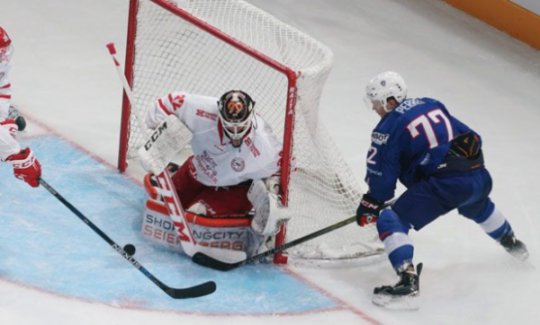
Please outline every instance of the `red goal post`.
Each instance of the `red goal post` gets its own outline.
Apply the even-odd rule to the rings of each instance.
[[[333,55],[329,49],[313,38],[284,23],[249,3],[239,0],[130,0],[125,69],[125,73],[133,91],[134,103],[130,104],[124,95],[118,167],[121,172],[126,170],[129,159],[135,157],[136,150],[148,136],[143,117],[155,100],[172,91],[178,90],[218,97],[229,89],[242,89],[251,95],[256,102],[255,111],[270,123],[275,133],[282,139],[283,147],[281,167],[282,203],[288,207],[291,218],[286,229],[289,239],[293,239],[353,215],[362,191],[352,172],[343,159],[319,119],[319,102],[325,81],[332,66]],[[380,245],[373,230],[348,227],[290,250],[288,255],[303,259],[346,259],[372,255],[380,252]],[[285,237],[279,235],[277,245],[282,243]]]

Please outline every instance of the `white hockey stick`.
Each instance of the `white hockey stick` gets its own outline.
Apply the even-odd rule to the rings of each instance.
[[[191,257],[197,252],[201,252],[212,256],[219,259],[225,259],[229,261],[240,261],[246,258],[245,252],[220,249],[197,245],[192,232],[189,226],[185,220],[185,212],[180,201],[167,168],[166,167],[178,150],[184,146],[190,140],[186,137],[180,135],[183,125],[175,116],[169,116],[156,128],[150,137],[143,146],[139,149],[138,154],[144,161],[148,162],[144,167],[148,169],[157,176],[158,184],[161,189],[163,198],[168,210],[183,249],[186,254]],[[108,43],[107,47],[112,57],[127,97],[132,106],[134,104],[134,97],[129,84],[116,57],[116,51],[114,43]]]
[[[187,255],[192,256],[196,251],[195,247],[196,243],[189,228],[185,222],[184,211],[172,183],[171,178],[166,168],[165,157],[161,157],[161,159],[152,162],[151,166],[144,166],[150,169],[157,177],[159,186],[162,191],[163,197],[170,215],[173,220],[177,234],[181,242],[182,248]],[[116,50],[114,42],[106,45],[112,58],[127,97],[131,105],[135,103],[133,94],[130,86],[122,70],[120,62],[116,59]],[[165,132],[170,131],[169,125],[168,121],[164,121],[152,134],[152,135],[145,145],[140,148],[140,154],[148,153],[152,150],[153,144],[162,138],[167,138],[160,136]]]

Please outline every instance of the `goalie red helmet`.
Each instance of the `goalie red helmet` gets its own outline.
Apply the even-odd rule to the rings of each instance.
[[[225,135],[232,140],[233,146],[240,146],[243,138],[251,128],[252,124],[254,102],[248,94],[239,90],[232,90],[223,94],[218,102],[219,114],[219,118],[222,124]]]
[[[0,49],[8,47],[11,43],[11,39],[2,27],[0,27]]]

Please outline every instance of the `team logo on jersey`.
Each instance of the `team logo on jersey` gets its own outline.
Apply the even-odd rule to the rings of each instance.
[[[217,171],[214,169],[217,167],[217,163],[214,160],[208,153],[205,149],[202,154],[195,155],[195,159],[202,172],[203,173],[215,183],[217,182]]]
[[[180,108],[181,108],[184,103],[185,97],[183,94],[181,95],[177,95],[173,97],[171,96],[173,95],[169,95],[169,99],[175,111]]]
[[[231,167],[234,171],[239,172],[243,171],[245,167],[245,162],[242,158],[236,157],[231,162]]]
[[[390,134],[386,134],[377,132],[373,132],[372,135],[371,139],[373,143],[380,145],[384,144],[388,141],[389,135]]]

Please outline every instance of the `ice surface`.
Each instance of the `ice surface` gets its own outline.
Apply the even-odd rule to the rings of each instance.
[[[377,116],[363,107],[361,96],[366,81],[381,70],[396,70],[406,78],[410,96],[428,96],[440,99],[459,118],[467,122],[483,136],[487,165],[494,178],[493,200],[509,218],[517,234],[529,246],[531,265],[538,264],[540,219],[536,214],[540,209],[538,194],[540,175],[536,160],[540,157],[538,124],[540,120],[540,53],[500,32],[435,0],[333,0],[253,0],[254,4],[310,34],[333,49],[336,63],[322,98],[323,118],[349,163],[363,176],[365,155],[371,129],[377,121]],[[335,307],[299,315],[257,316],[242,312],[219,317],[197,313],[170,311],[150,311],[131,306],[110,306],[37,289],[26,284],[0,280],[0,324],[213,324],[217,322],[224,324],[331,324],[537,324],[540,312],[535,303],[540,287],[539,271],[529,265],[519,265],[469,221],[451,213],[411,236],[416,246],[415,259],[425,265],[421,280],[421,309],[416,312],[389,312],[371,304],[371,291],[375,285],[394,283],[397,279],[386,261],[370,265],[338,267],[289,267],[288,271],[335,302]],[[122,55],[126,28],[128,0],[88,0],[64,1],[0,0],[0,21],[13,39],[15,52],[12,80],[15,100],[30,120],[27,137],[38,136],[50,128],[111,166],[116,163],[121,94],[121,87],[105,47],[106,42],[115,41]],[[3,250],[5,237],[0,230],[0,259],[17,259],[17,251]],[[14,179],[2,179],[2,193]],[[0,270],[3,279],[10,277],[6,270]],[[0,193],[0,207],[13,202],[4,202]],[[139,176],[134,172],[130,175],[136,180]]]

